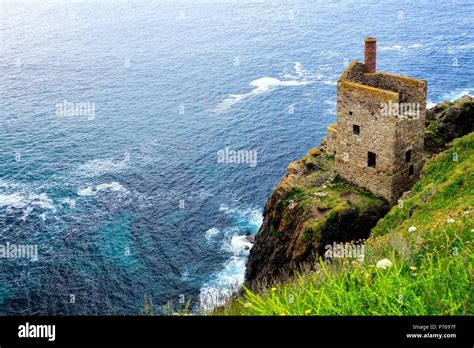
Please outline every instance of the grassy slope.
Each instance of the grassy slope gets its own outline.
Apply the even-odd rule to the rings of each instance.
[[[254,293],[247,290],[242,297],[231,302],[214,314],[227,315],[457,315],[474,315],[472,295],[473,289],[473,248],[472,244],[474,205],[474,132],[453,142],[449,149],[433,158],[425,165],[423,178],[413,187],[410,195],[399,206],[395,206],[375,227],[365,245],[365,257],[363,261],[345,258],[329,263],[320,263],[315,270],[294,278],[273,288]],[[382,269],[375,267],[378,261],[387,258],[394,264],[390,268]],[[408,232],[410,226],[417,227],[415,232]]]

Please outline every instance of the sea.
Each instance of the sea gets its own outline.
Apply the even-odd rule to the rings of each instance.
[[[363,60],[363,39],[369,35],[377,38],[377,70],[428,80],[428,105],[474,93],[474,1],[386,0],[283,1],[247,0],[120,0],[84,1],[64,0],[0,1],[0,315],[136,315],[146,313],[205,312],[220,304],[243,284],[246,260],[252,245],[250,236],[258,231],[268,195],[285,174],[288,165],[319,145],[335,118],[337,79],[352,60]]]

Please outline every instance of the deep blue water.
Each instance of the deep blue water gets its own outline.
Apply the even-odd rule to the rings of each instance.
[[[352,59],[363,60],[363,37],[378,37],[378,69],[428,80],[431,103],[473,92],[474,34],[472,1],[294,1],[161,1],[3,2],[0,8],[0,244],[10,243],[38,245],[39,261],[0,258],[0,314],[136,314],[142,309],[145,297],[151,298],[157,310],[168,301],[191,300],[194,307],[200,296],[217,287],[222,293],[242,280],[248,244],[242,236],[258,231],[266,198],[285,172],[288,163],[300,157],[323,140],[327,126],[335,121],[335,81]],[[218,151],[226,149],[257,151],[257,165],[218,163]],[[64,102],[93,103],[95,114],[58,116],[56,104]]]

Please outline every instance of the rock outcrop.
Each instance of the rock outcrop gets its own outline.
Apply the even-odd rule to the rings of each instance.
[[[474,98],[470,96],[466,95],[454,102],[445,102],[438,104],[426,112],[426,119],[425,126],[426,126],[424,147],[427,154],[435,154],[445,150],[447,145],[453,140],[474,131]]]
[[[275,188],[265,206],[263,223],[257,235],[247,263],[246,280],[247,286],[254,287],[259,284],[277,282],[286,276],[290,276],[300,269],[303,265],[309,267],[324,253],[325,246],[337,242],[349,242],[367,238],[371,229],[388,210],[389,206],[383,198],[376,197],[369,192],[337,177],[334,166],[334,158],[313,149],[305,158],[289,165],[287,174]]]

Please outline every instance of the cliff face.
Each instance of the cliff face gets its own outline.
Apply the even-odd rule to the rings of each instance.
[[[313,149],[302,159],[289,165],[287,174],[275,188],[265,206],[263,223],[257,235],[247,263],[246,276],[246,285],[251,288],[277,282],[286,276],[290,276],[306,266],[311,267],[332,243],[356,242],[369,236],[371,230],[390,208],[385,200],[337,177],[335,170],[334,159],[324,151]],[[427,111],[427,117],[425,137],[425,153],[429,156],[444,150],[447,142],[453,139],[472,132],[474,115],[474,98],[466,96],[456,102],[439,104]]]
[[[326,246],[335,242],[349,242],[367,238],[371,229],[388,210],[388,205],[384,199],[373,196],[370,192],[366,191],[338,178],[335,171],[333,158],[313,149],[305,158],[289,165],[287,174],[275,188],[266,204],[264,211],[264,220],[250,253],[246,271],[246,285],[252,288],[259,284],[276,282],[286,275],[290,276],[302,266],[316,262],[319,255],[324,254]]]

